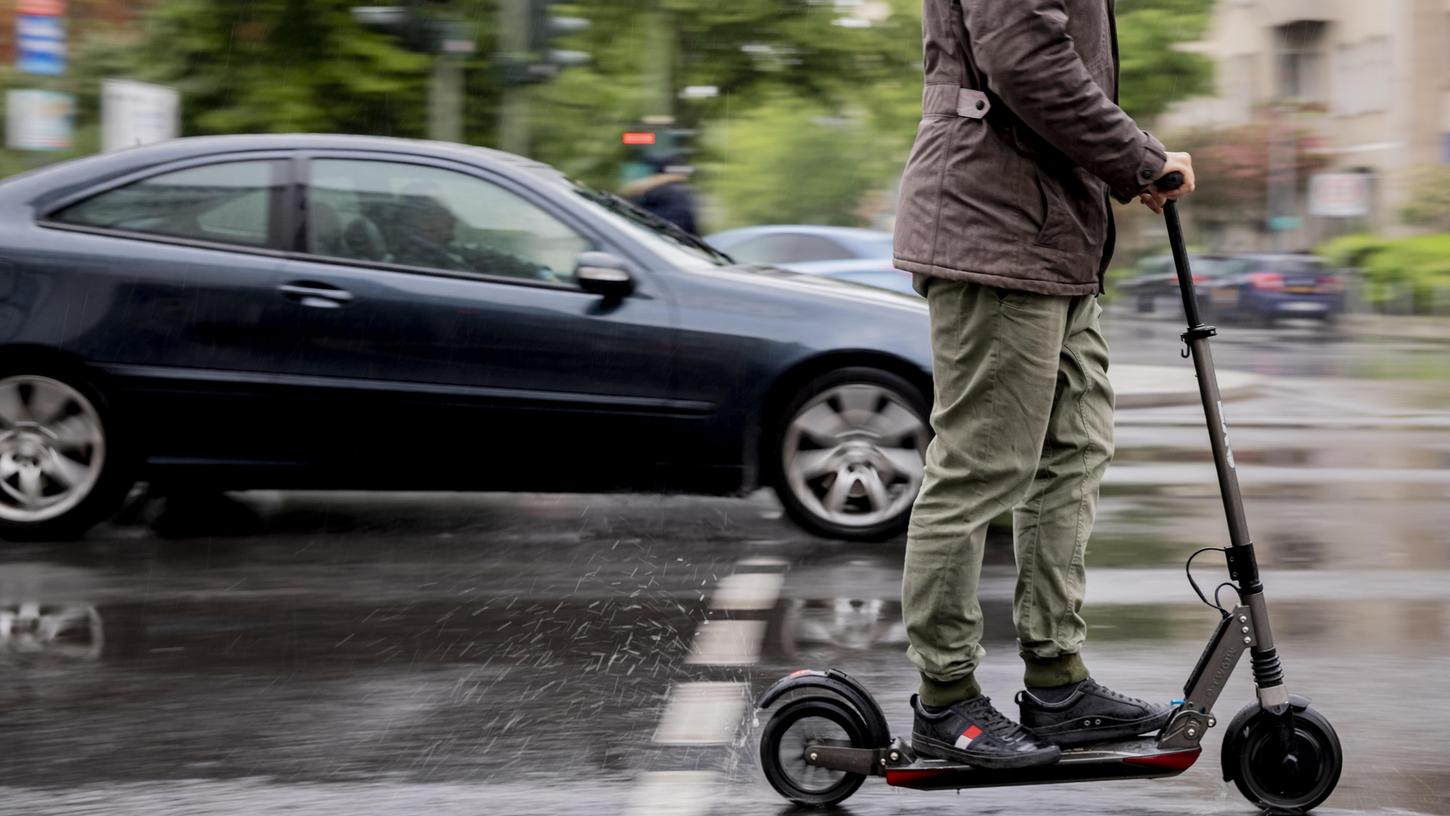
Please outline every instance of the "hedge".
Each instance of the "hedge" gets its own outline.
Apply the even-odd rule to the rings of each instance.
[[[1327,242],[1318,248],[1317,253],[1335,266],[1357,268],[1364,274],[1367,302],[1379,310],[1408,299],[1411,312],[1419,314],[1443,313],[1450,305],[1450,233],[1438,233],[1405,238],[1393,239],[1365,234],[1343,236]]]

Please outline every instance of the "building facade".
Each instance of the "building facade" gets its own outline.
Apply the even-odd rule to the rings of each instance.
[[[1269,118],[1286,126],[1307,128],[1317,135],[1331,173],[1365,175],[1358,186],[1353,176],[1339,175],[1309,186],[1309,192],[1281,191],[1273,209],[1280,213],[1280,243],[1301,246],[1353,226],[1395,231],[1415,177],[1428,166],[1450,164],[1450,0],[1218,0],[1208,36],[1193,47],[1216,63],[1216,95],[1183,101],[1158,122],[1163,132],[1192,127],[1240,125]]]

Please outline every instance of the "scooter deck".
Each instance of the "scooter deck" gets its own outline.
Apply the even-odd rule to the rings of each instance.
[[[951,761],[918,756],[901,739],[894,739],[889,746],[876,749],[853,748],[848,744],[829,740],[807,744],[804,751],[806,764],[850,772],[883,776],[888,784],[898,787],[929,790],[1175,776],[1190,768],[1201,754],[1201,747],[1163,749],[1154,737],[1140,737],[1063,750],[1061,760],[1051,765],[1018,769],[986,769]]]
[[[1164,750],[1158,747],[1156,738],[1139,738],[1063,750],[1062,759],[1051,765],[1032,768],[1000,770],[982,769],[945,760],[919,758],[907,765],[885,767],[883,771],[886,782],[892,786],[925,790],[954,789],[980,787],[1176,776],[1191,767],[1201,754],[1201,748]]]

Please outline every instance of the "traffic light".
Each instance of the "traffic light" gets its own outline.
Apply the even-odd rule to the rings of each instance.
[[[468,54],[474,50],[475,31],[471,24],[455,19],[433,16],[420,9],[416,0],[411,0],[403,5],[387,6],[359,6],[351,8],[352,17],[364,26],[393,35],[409,50],[422,53],[441,54]]]
[[[554,44],[558,38],[587,30],[591,24],[587,19],[568,16],[555,16],[551,8],[561,4],[560,0],[509,0],[526,5],[521,50],[509,54],[504,58],[505,80],[508,84],[520,85],[544,82],[554,78],[565,67],[585,64],[591,61],[590,55],[585,52],[555,48]]]

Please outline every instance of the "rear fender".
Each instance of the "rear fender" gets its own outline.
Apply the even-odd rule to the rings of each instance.
[[[804,669],[790,674],[775,683],[760,696],[756,707],[767,708],[787,693],[798,691],[818,691],[837,698],[852,706],[860,715],[867,727],[873,745],[884,746],[890,742],[889,727],[881,709],[862,684],[844,672],[834,669],[824,671]]]

